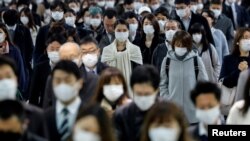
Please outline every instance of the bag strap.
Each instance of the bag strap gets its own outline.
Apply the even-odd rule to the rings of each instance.
[[[169,70],[170,62],[170,58],[167,58],[166,63],[166,68],[165,66],[166,70],[166,74],[169,79]]]
[[[194,67],[196,79],[197,81],[199,71],[199,67],[197,57],[196,55],[193,60],[194,62]]]

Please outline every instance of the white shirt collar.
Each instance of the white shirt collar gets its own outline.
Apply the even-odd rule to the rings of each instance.
[[[79,96],[72,102],[72,103],[66,106],[61,103],[61,102],[57,100],[56,103],[56,112],[57,116],[58,114],[62,114],[61,113],[64,108],[68,108],[66,109],[68,110],[70,114],[74,114],[78,112],[79,107],[81,103],[81,100]]]

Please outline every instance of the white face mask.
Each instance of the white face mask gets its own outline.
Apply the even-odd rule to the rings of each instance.
[[[24,16],[23,15],[20,19],[20,21],[21,21],[23,25],[27,25],[29,22],[29,21],[28,17]]]
[[[172,41],[174,34],[178,31],[176,30],[169,30],[165,32],[165,36],[167,41],[172,42]]]
[[[73,136],[73,141],[101,141],[101,140],[100,136],[94,133],[80,129],[77,129],[77,132],[76,130]]]
[[[214,13],[215,18],[218,18],[221,14],[221,10],[214,9],[210,10]]]
[[[60,84],[54,87],[54,93],[57,99],[62,102],[67,102],[71,100],[78,95],[79,89],[78,91],[77,84],[73,85],[75,86],[72,86],[68,84],[63,83],[61,84]]]
[[[70,26],[74,26],[75,25],[76,17],[72,16],[74,17],[66,17],[65,19],[65,23]]]
[[[48,58],[49,58],[51,62],[55,63],[59,62],[60,58],[59,53],[60,52],[54,51],[50,52],[47,52],[48,56]]]
[[[175,6],[175,0],[168,0],[169,5],[173,7]]]
[[[240,43],[240,47],[242,51],[250,51],[250,39],[242,39]]]
[[[86,55],[82,57],[82,61],[85,66],[89,68],[92,68],[97,64],[98,60],[98,55],[96,54],[86,54]]]
[[[14,100],[16,99],[17,85],[16,81],[12,79],[3,79],[1,80],[0,81],[0,101],[5,100]]]
[[[98,6],[103,7],[104,7],[106,3],[104,2],[106,1],[98,1],[97,4]]]
[[[90,17],[84,17],[84,23],[89,26],[91,25],[90,22]]]
[[[178,141],[180,132],[178,129],[172,128],[161,127],[158,127],[150,129],[148,135],[149,133],[149,137],[151,141]]]
[[[203,3],[199,3],[197,6],[198,11],[199,10],[202,10],[204,6]]]
[[[187,8],[184,9],[182,9],[176,10],[177,15],[181,18],[184,18],[186,16],[187,12],[187,9],[186,11]]]
[[[178,56],[182,56],[186,54],[187,52],[187,48],[175,47],[175,52]]]
[[[54,11],[56,12],[51,12],[51,16],[55,21],[59,21],[63,19],[64,13],[65,12]]]
[[[129,24],[129,27],[130,33],[136,33],[136,32],[138,28],[138,24],[137,23],[135,24]]]
[[[3,43],[4,42],[6,37],[5,38],[5,33],[0,33],[0,43]]]
[[[193,34],[192,37],[194,42],[197,44],[201,43],[202,35],[203,34]]]
[[[136,94],[134,96],[134,102],[140,110],[145,111],[149,110],[153,105],[155,102],[157,94],[155,92],[155,94],[147,96],[140,96]]]
[[[113,8],[115,3],[115,1],[106,1],[106,7],[109,8]]]
[[[160,4],[153,4],[155,5],[151,5],[152,10],[154,11],[160,7]]]
[[[194,13],[196,13],[198,7],[196,6],[198,5],[191,5],[190,10]]]
[[[210,109],[206,110],[196,109],[196,116],[200,121],[201,122],[202,122],[208,125],[211,124],[215,124],[218,119],[220,115],[220,108],[221,107],[218,106],[214,107]]]
[[[129,35],[129,34],[128,30],[127,32],[115,32],[115,36],[116,40],[118,40],[120,42],[124,42],[128,39]]]
[[[101,19],[99,19],[91,18],[90,20],[90,24],[94,27],[99,27],[99,26],[101,23]]]
[[[162,20],[158,20],[159,25],[160,29],[160,31],[164,31],[164,27],[166,23],[166,21]]]
[[[143,25],[143,30],[146,35],[153,35],[155,31],[153,26],[151,25],[145,25],[144,27]]]
[[[143,5],[143,3],[139,2],[134,2],[134,4],[135,10],[139,10]]]
[[[104,85],[103,89],[103,93],[104,95],[109,101],[114,102],[116,101],[124,94],[123,85]]]
[[[81,10],[80,9],[79,7],[75,7],[71,9],[76,13],[77,13]]]

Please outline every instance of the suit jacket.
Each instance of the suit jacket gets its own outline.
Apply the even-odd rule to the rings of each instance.
[[[90,100],[94,95],[95,91],[98,81],[98,76],[94,74],[90,73],[85,70],[85,66],[82,65],[80,68],[80,69],[82,73],[83,81],[84,79],[83,87],[80,91],[80,96],[83,103],[88,103]],[[49,76],[46,83],[44,98],[43,104],[43,108],[46,109],[53,105],[55,105],[55,102],[56,98],[55,98],[52,86],[52,81],[50,76]]]
[[[99,61],[97,64],[97,74],[100,75],[101,75],[102,71],[104,71],[107,67],[108,69],[108,65]]]
[[[28,132],[26,132],[23,137],[22,140],[19,141],[49,141],[47,139],[40,137],[32,133]]]
[[[152,63],[158,70],[160,72],[163,59],[165,58],[170,47],[167,47],[166,43],[161,43],[163,44],[159,44],[154,51],[152,58]]]
[[[89,30],[85,28],[83,27],[85,26],[80,25],[82,26],[80,26],[76,28],[77,30],[77,32],[79,36],[80,40],[87,36],[93,36],[94,35],[93,31]]]
[[[111,41],[109,38],[105,30],[101,35],[98,36],[101,36],[100,43],[99,41],[99,46],[101,50],[102,53],[103,48],[109,45],[114,41],[115,37],[115,35],[110,35],[112,36],[111,39]]]

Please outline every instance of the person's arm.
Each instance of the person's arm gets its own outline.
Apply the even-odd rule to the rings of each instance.
[[[169,91],[168,87],[169,79],[166,73],[166,67],[167,57],[165,57],[162,63],[161,68],[160,74],[161,78],[160,85],[160,96],[163,97],[167,99],[168,95],[169,95]]]
[[[241,72],[238,80],[237,88],[236,92],[235,101],[238,101],[244,99],[244,92],[247,80],[249,76],[249,70],[244,70],[246,71]]]
[[[225,36],[222,31],[218,30],[219,32],[217,33],[219,33],[221,38],[220,39],[222,40],[220,40],[222,44],[222,58],[227,55],[229,55],[229,49],[227,40]]]
[[[199,71],[197,80],[200,81],[205,81],[203,80],[208,81],[209,80],[208,77],[204,64],[202,60],[199,56],[197,56],[198,66]]]
[[[213,62],[214,68],[213,68],[214,70],[214,74],[216,78],[216,81],[218,81],[220,72],[221,70],[221,64],[219,58],[219,57],[216,50],[214,46],[211,46],[212,52],[212,59],[211,59]]]

